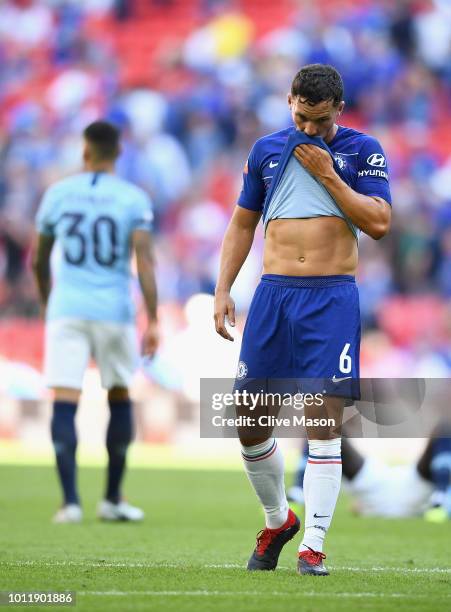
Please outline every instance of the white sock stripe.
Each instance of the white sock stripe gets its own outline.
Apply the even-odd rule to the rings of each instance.
[[[276,442],[276,438],[270,438],[261,444],[257,444],[254,446],[241,446],[241,454],[246,458],[248,457],[252,459],[255,457],[260,457],[264,455],[273,449]]]
[[[241,448],[244,453],[253,456],[261,454],[266,451],[270,449],[273,445],[275,441],[274,437],[266,439],[264,442],[254,445],[250,446],[246,446],[242,445]]]
[[[272,455],[275,451],[277,447],[277,443],[275,439],[273,439],[273,442],[269,448],[262,451],[262,452],[255,454],[248,454],[243,451],[241,453],[244,460],[252,462],[262,460]]]

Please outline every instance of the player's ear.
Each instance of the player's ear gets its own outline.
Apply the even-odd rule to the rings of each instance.
[[[287,97],[288,105],[291,108],[293,100],[291,93],[288,93]]]
[[[343,113],[345,105],[345,102],[343,101],[341,101],[338,106],[338,116],[339,116]]]

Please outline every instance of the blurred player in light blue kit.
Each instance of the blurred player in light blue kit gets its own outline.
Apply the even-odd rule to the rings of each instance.
[[[33,252],[33,265],[43,308],[46,314],[45,373],[48,386],[54,389],[54,401],[51,428],[58,472],[63,492],[63,505],[54,517],[55,522],[79,522],[83,516],[76,481],[76,453],[77,439],[74,420],[85,370],[93,357],[100,371],[102,386],[107,389],[110,414],[106,443],[109,459],[105,497],[98,507],[98,517],[105,520],[141,520],[145,514],[122,499],[121,484],[125,469],[127,448],[133,438],[132,408],[128,387],[138,362],[139,353],[134,319],[135,315],[130,288],[131,277],[130,262],[133,251],[136,255],[138,275],[148,317],[148,325],[143,340],[143,353],[152,357],[158,344],[157,319],[157,298],[151,230],[153,214],[150,200],[144,191],[116,176],[114,172],[115,162],[120,152],[120,135],[116,127],[106,121],[95,121],[84,130],[84,172],[57,182],[46,191],[37,214],[36,225],[38,234]],[[52,277],[50,273],[50,256],[54,245],[58,250]]]

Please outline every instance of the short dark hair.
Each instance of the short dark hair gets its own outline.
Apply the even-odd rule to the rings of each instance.
[[[310,64],[301,68],[292,81],[291,92],[292,96],[305,98],[312,106],[323,101],[333,100],[334,106],[337,106],[343,99],[344,90],[342,78],[336,69],[330,65],[318,64]]]
[[[116,158],[119,153],[119,148],[120,132],[118,128],[108,121],[98,120],[88,125],[83,131],[83,135],[87,142],[93,146],[95,154],[99,159],[111,160]]]

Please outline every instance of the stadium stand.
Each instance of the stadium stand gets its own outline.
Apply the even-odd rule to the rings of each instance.
[[[91,2],[7,0],[1,4],[0,43],[0,355],[35,365],[40,361],[38,309],[28,259],[34,216],[41,193],[51,181],[79,169],[79,134],[85,124],[101,115],[117,122],[124,129],[126,144],[119,166],[120,174],[147,189],[157,206],[156,234],[162,307],[172,316],[193,293],[213,291],[219,243],[240,186],[241,169],[251,143],[261,134],[284,127],[290,120],[284,98],[294,71],[299,65],[317,61],[334,63],[344,76],[347,106],[343,122],[378,136],[389,157],[395,215],[391,234],[379,244],[362,239],[359,277],[363,320],[367,330],[363,347],[363,371],[382,371],[381,363],[398,364],[390,375],[419,375],[434,370],[448,376],[451,371],[450,333],[451,263],[451,126],[447,118],[451,95],[451,15],[447,2],[423,0],[400,3],[368,1],[350,4],[345,12],[341,1],[317,3],[283,0],[277,2],[206,0],[96,0]],[[248,283],[236,300],[243,311],[250,296]],[[257,254],[252,269],[258,276]]]

